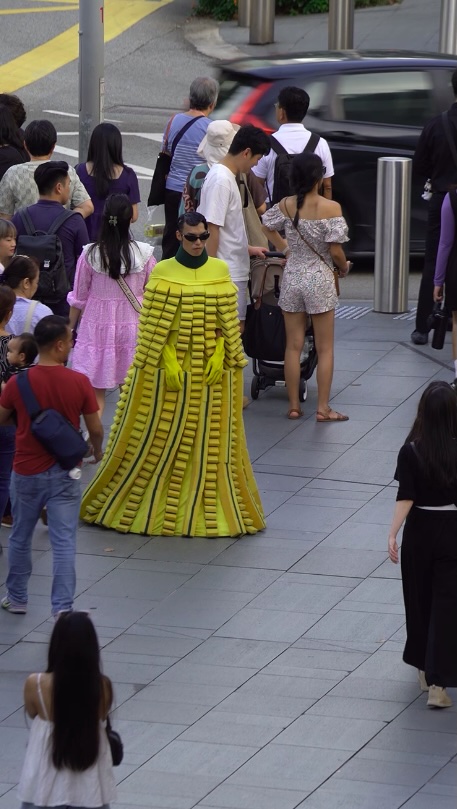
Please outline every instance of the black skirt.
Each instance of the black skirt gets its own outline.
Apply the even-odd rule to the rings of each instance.
[[[428,511],[413,506],[405,522],[401,552],[401,567],[406,619],[407,637],[403,658],[404,662],[424,671],[429,684],[457,687],[457,511]]]

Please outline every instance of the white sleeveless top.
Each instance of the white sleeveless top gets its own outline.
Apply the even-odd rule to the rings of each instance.
[[[116,789],[111,754],[105,730],[105,723],[100,720],[100,746],[98,759],[93,766],[82,772],[75,772],[68,769],[57,770],[52,763],[52,735],[53,725],[49,718],[41,691],[41,674],[37,675],[37,687],[39,699],[45,719],[37,715],[32,722],[24,763],[18,788],[19,800],[41,807],[70,806],[86,807],[92,809],[108,804],[116,798]]]

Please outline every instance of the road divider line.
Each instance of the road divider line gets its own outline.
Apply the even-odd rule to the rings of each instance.
[[[3,92],[14,93],[51,73],[78,58],[79,40],[79,27],[77,23],[55,37],[0,66],[0,86]],[[114,39],[129,28],[152,13],[174,1],[172,0],[105,0],[105,43]]]

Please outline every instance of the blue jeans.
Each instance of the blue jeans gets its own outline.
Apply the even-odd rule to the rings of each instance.
[[[43,507],[47,507],[49,536],[53,555],[53,578],[51,600],[53,616],[61,610],[68,610],[72,608],[76,582],[75,567],[76,537],[81,497],[79,481],[70,478],[67,472],[56,464],[47,470],[36,475],[26,476],[13,472],[11,478],[10,494],[12,506],[13,526],[9,539],[8,560],[8,575],[6,581],[7,592],[11,602],[17,605],[27,605],[27,586],[32,570],[31,546],[33,532]]]
[[[13,426],[1,426],[0,429],[0,519],[3,517],[9,497],[9,493],[11,474],[15,448],[15,436],[16,428]]]

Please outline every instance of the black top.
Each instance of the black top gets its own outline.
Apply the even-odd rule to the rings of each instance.
[[[29,162],[29,157],[25,149],[21,150],[11,145],[6,145],[4,146],[0,146],[0,181],[7,170],[7,169],[14,165],[20,164],[25,162]]]
[[[416,148],[413,160],[414,171],[425,178],[431,178],[432,190],[436,192],[447,193],[451,185],[457,185],[457,167],[454,163],[444,129],[441,114],[431,120],[423,129]],[[450,128],[457,147],[457,102],[451,106],[448,112]]]
[[[419,457],[413,446],[410,442],[402,447],[398,455],[395,480],[400,481],[396,500],[412,500],[415,506],[441,506],[453,504],[457,504],[457,487],[442,489],[433,485],[433,480],[426,476]],[[457,452],[457,441],[454,441],[456,454]]]
[[[7,358],[8,343],[12,339],[13,335],[6,336],[0,336],[0,381],[4,381],[4,375],[10,367]]]

